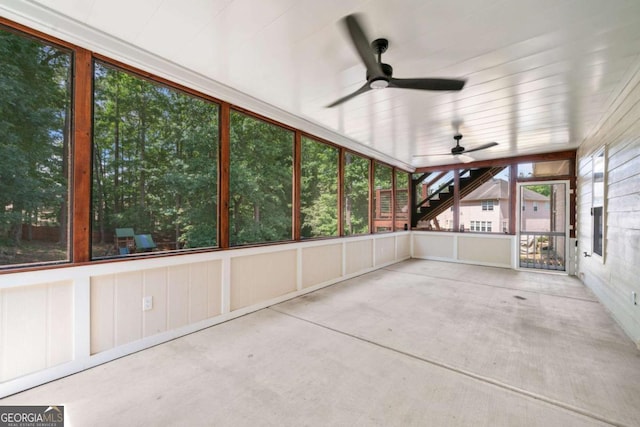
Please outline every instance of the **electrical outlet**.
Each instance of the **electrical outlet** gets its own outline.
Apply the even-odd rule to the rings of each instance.
[[[144,296],[142,300],[142,310],[145,311],[151,310],[153,307],[153,297],[151,296]]]

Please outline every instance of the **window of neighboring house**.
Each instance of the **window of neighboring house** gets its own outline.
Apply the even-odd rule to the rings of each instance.
[[[343,214],[344,234],[348,235],[365,234],[369,232],[369,174],[370,160],[350,152],[345,152],[344,159],[344,175],[343,179],[344,193]]]
[[[488,220],[487,225],[486,231],[488,232],[492,232],[492,223],[493,222],[489,221]]]
[[[476,228],[476,221],[470,221],[470,231],[479,231]]]
[[[69,186],[72,96],[72,55],[69,51],[20,34],[0,29],[0,162],[0,267],[40,263],[68,261],[70,257],[69,244]]]
[[[485,211],[493,211],[494,204],[494,200],[484,200],[482,201],[481,202],[482,210]]]
[[[374,232],[388,232],[393,230],[392,218],[393,212],[392,208],[393,194],[393,184],[392,180],[393,170],[390,166],[385,165],[378,162],[374,162],[373,220]]]
[[[486,223],[485,221],[481,221],[481,224],[480,231],[484,232],[487,231],[486,228]]]
[[[508,228],[508,221],[503,221],[502,224],[503,233],[508,233],[509,229]]]
[[[338,171],[339,149],[334,147],[302,136],[301,163],[301,237],[305,238],[338,236]]]
[[[485,219],[485,228],[483,231],[481,221],[476,221],[474,232],[489,232],[500,233],[500,229],[495,229],[487,230],[486,221],[488,219],[499,221],[508,220],[508,216],[510,200],[510,176],[511,166],[506,166],[491,178],[485,180],[481,183],[471,181],[473,190],[460,199],[460,214],[469,215],[474,218]],[[461,188],[465,185],[464,173],[461,177]],[[463,187],[460,191],[464,191]]]
[[[230,117],[230,163],[229,202],[229,240],[231,246],[291,240],[293,236],[292,231],[293,162],[294,132],[244,113],[232,110]]]
[[[216,247],[217,240],[218,105],[101,62],[95,62],[94,71],[93,170],[92,198],[93,258],[127,255],[142,252],[209,247]]]
[[[593,168],[592,179],[593,183],[592,200],[592,215],[593,219],[592,242],[592,252],[602,256],[604,252],[604,211],[605,189],[605,150],[602,149],[593,156]]]
[[[536,212],[538,211],[538,204],[535,200],[533,203],[533,211]]]

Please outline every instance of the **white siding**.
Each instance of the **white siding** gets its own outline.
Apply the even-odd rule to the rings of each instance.
[[[608,116],[603,120],[595,133],[583,143],[578,151],[578,189],[577,224],[579,248],[578,274],[585,284],[590,287],[627,333],[640,348],[640,305],[632,305],[631,292],[640,293],[640,168],[640,70],[632,78],[618,98],[610,106]],[[603,257],[591,253],[592,229],[591,203],[592,199],[592,155],[605,146],[605,228]],[[581,256],[585,252],[591,257]]]

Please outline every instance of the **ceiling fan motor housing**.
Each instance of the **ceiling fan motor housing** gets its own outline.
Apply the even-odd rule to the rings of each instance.
[[[459,145],[462,138],[462,134],[458,133],[459,134],[454,135],[454,139],[456,142],[456,146],[455,146],[451,149],[451,153],[454,155],[458,155],[464,152],[465,148],[464,147]]]

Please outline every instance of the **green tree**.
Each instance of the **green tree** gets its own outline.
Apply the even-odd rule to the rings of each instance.
[[[369,233],[369,160],[354,154],[346,152],[344,162],[344,233],[348,235]]]
[[[60,247],[66,247],[66,227],[69,120],[70,98],[70,54],[62,50],[13,33],[0,30],[0,132],[0,245],[18,246],[25,236],[28,240],[31,235],[23,236],[23,225],[27,225],[29,234],[32,226],[44,221],[49,225],[60,227]]]
[[[551,186],[549,185],[542,184],[538,185],[527,185],[527,189],[548,197],[550,196],[551,192]]]
[[[339,149],[307,138],[302,138],[302,154],[301,167],[302,171],[301,182],[301,237],[306,238],[325,236],[336,236],[338,232],[338,169]]]
[[[165,246],[188,248],[215,246],[217,242],[217,198],[218,106],[212,103],[150,81],[101,63],[96,63],[94,82],[94,154],[93,229],[99,232],[98,244],[102,242],[117,228],[133,228],[137,234],[151,234]],[[95,248],[96,256],[103,255]]]
[[[292,190],[293,168],[293,132],[232,110],[230,130],[230,189],[229,224],[230,244],[234,246],[246,244],[288,240],[292,238]]]

